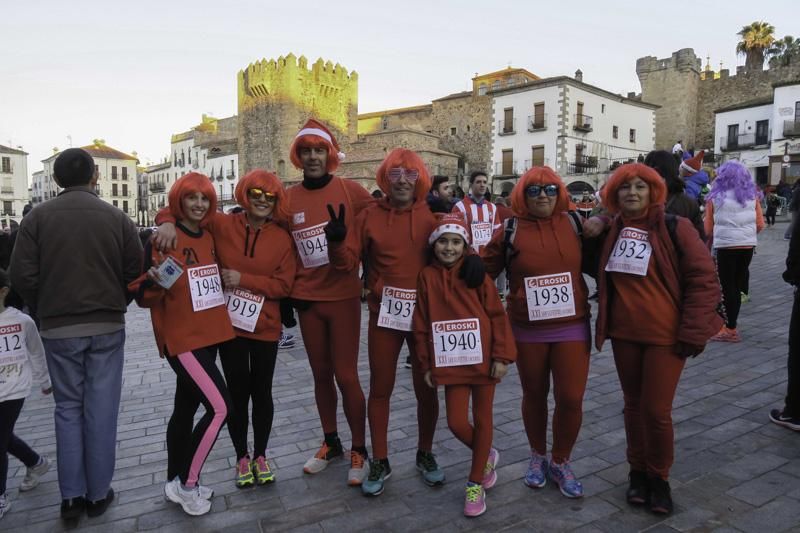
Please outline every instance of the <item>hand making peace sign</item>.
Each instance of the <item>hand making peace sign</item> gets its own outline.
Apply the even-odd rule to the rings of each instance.
[[[328,242],[340,242],[345,239],[347,232],[347,228],[345,224],[345,205],[340,203],[339,208],[338,216],[335,214],[332,204],[327,204],[327,209],[331,219],[325,227],[324,229]]]

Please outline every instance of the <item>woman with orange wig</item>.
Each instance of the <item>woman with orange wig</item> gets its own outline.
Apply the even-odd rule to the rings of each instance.
[[[177,227],[177,249],[165,257],[148,242],[145,249],[144,274],[129,285],[139,305],[150,308],[153,328],[160,355],[165,358],[176,375],[175,403],[166,432],[168,470],[165,494],[170,501],[178,503],[188,515],[202,515],[210,510],[213,491],[199,485],[199,474],[230,411],[228,389],[215,363],[218,344],[234,339],[234,332],[225,305],[222,282],[213,237],[202,227],[215,213],[217,195],[207,176],[197,173],[189,173],[176,181],[169,193],[169,212]],[[201,402],[205,409],[205,413],[195,426],[194,417]]]
[[[606,337],[611,339],[615,362],[624,397],[624,418],[627,440],[627,458],[630,466],[629,485],[625,499],[632,505],[648,505],[653,513],[668,514],[673,508],[668,479],[673,459],[674,439],[671,415],[673,398],[687,357],[694,357],[701,353],[710,337],[718,331],[722,322],[716,311],[720,290],[713,261],[707,248],[688,219],[665,214],[666,185],[656,171],[642,164],[626,164],[616,170],[603,189],[603,203],[614,218],[600,255],[599,284],[599,314],[596,326],[596,348],[601,349]]]
[[[368,342],[370,370],[370,391],[368,401],[368,419],[372,437],[373,456],[368,477],[362,484],[363,494],[376,497],[383,492],[385,480],[391,475],[387,438],[391,395],[393,390],[399,353],[404,342],[411,353],[413,384],[417,402],[418,430],[418,445],[416,464],[427,484],[432,486],[443,483],[444,474],[437,464],[431,451],[434,432],[438,417],[438,399],[435,389],[425,386],[424,375],[416,365],[415,349],[411,332],[411,320],[416,301],[417,275],[427,265],[429,251],[428,238],[438,219],[427,206],[426,197],[431,181],[424,163],[415,152],[398,148],[388,155],[377,171],[376,182],[386,196],[360,213],[348,229],[334,212],[331,228],[347,236],[344,240],[329,239],[328,251],[333,268],[346,272],[356,269],[362,257],[368,265],[366,282],[369,317]]]
[[[285,227],[288,223],[288,203],[282,183],[274,174],[257,168],[241,178],[235,190],[236,201],[245,209],[235,214],[210,213],[205,227],[213,234],[218,259],[222,267],[221,274],[229,316],[235,328],[236,337],[220,346],[221,361],[226,380],[229,385],[233,408],[228,420],[228,429],[237,457],[235,481],[237,487],[242,488],[274,481],[274,475],[266,458],[266,450],[273,420],[272,384],[281,329],[279,299],[288,297],[296,272],[296,261],[291,239]],[[253,452],[248,451],[249,404],[252,400]],[[163,224],[158,231],[164,235],[173,228]],[[156,222],[169,220],[160,213]]]
[[[522,415],[531,450],[530,463],[523,482],[531,488],[542,488],[550,476],[565,497],[580,498],[584,490],[572,470],[569,459],[582,423],[582,403],[588,377],[590,342],[588,291],[582,275],[582,217],[569,212],[569,195],[561,178],[549,167],[535,167],[524,174],[511,192],[511,205],[515,216],[506,223],[506,230],[495,235],[485,251],[484,260],[490,275],[496,276],[506,268],[510,287],[507,307],[518,352],[517,363],[523,390]],[[548,396],[552,374],[555,400],[552,458],[549,463],[546,456],[547,448]]]

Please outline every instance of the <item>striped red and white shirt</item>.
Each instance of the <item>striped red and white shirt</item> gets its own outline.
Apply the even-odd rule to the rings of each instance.
[[[498,231],[501,225],[498,219],[496,206],[491,202],[484,200],[477,204],[471,197],[466,197],[455,204],[452,213],[461,213],[471,231],[473,249],[478,253],[487,245],[496,231]]]

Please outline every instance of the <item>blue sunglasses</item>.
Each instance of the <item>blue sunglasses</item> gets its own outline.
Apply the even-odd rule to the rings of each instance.
[[[538,197],[543,190],[546,196],[551,197],[555,197],[558,193],[558,185],[550,184],[548,185],[532,185],[528,186],[525,190],[527,196],[533,198]]]

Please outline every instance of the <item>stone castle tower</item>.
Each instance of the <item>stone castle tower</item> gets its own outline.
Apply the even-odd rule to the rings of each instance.
[[[357,137],[357,110],[358,76],[355,71],[349,72],[340,65],[319,59],[309,67],[305,56],[297,57],[290,53],[285,57],[252,63],[238,73],[238,140],[239,170],[242,175],[257,167],[276,172],[283,180],[298,177],[301,173],[294,169],[289,159],[289,148],[295,135],[309,117],[317,118],[330,127],[345,152],[349,141]]]

